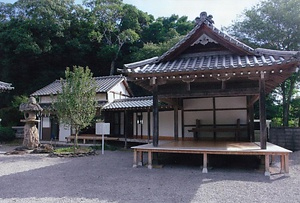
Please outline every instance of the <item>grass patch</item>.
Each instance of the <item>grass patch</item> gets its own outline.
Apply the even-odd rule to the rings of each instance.
[[[69,154],[74,153],[74,147],[66,147],[62,148],[58,148],[53,151],[54,153],[59,154]],[[77,147],[79,148],[75,148],[75,153],[88,153],[93,151],[93,149],[89,147]]]

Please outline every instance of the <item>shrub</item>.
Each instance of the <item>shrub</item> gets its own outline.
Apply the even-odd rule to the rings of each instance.
[[[9,127],[0,127],[0,142],[9,142],[14,140],[15,138],[15,134],[14,130]]]

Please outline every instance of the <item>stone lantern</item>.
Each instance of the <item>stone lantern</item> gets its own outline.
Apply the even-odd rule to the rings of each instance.
[[[29,149],[33,149],[38,147],[39,145],[39,133],[37,128],[36,125],[39,121],[38,119],[37,121],[37,114],[43,110],[40,106],[36,101],[35,97],[30,97],[28,101],[28,103],[22,103],[19,108],[20,111],[24,113],[24,118],[26,119],[22,119],[21,122],[25,122],[24,131],[24,135],[23,146]]]

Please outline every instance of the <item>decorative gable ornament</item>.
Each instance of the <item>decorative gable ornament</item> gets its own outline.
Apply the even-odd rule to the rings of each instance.
[[[191,46],[193,46],[200,43],[200,44],[205,45],[210,42],[211,43],[219,44],[217,43],[219,42],[217,42],[205,34],[201,35],[198,39],[198,40],[195,41]]]

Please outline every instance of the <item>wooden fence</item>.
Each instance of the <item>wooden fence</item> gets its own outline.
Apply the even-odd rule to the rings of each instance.
[[[278,127],[271,127],[269,133],[269,142],[280,146],[293,151],[297,151],[300,150],[300,128],[296,128]]]

